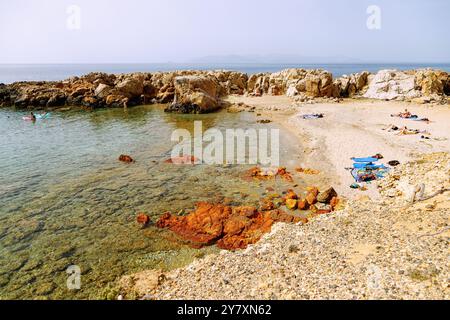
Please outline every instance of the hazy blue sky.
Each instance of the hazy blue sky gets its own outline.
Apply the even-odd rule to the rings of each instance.
[[[0,0],[0,63],[83,63],[116,62],[182,62],[205,56],[218,55],[267,55],[276,54],[321,57],[343,56],[367,61],[398,62],[450,62],[450,1],[446,0],[239,0],[47,0]],[[377,5],[381,10],[381,30],[369,30],[365,24],[369,16],[366,12],[368,5]],[[69,5],[78,5],[81,9],[81,29],[71,31],[67,26],[68,15],[66,11]]]

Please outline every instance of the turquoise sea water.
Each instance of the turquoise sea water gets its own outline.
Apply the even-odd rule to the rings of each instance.
[[[0,108],[0,298],[21,299],[59,298],[70,299],[101,298],[114,297],[114,282],[123,275],[151,268],[170,269],[184,265],[200,254],[211,252],[215,248],[194,249],[173,240],[171,233],[152,226],[142,230],[135,221],[137,212],[146,212],[155,220],[166,211],[179,214],[180,210],[193,208],[197,201],[221,201],[227,197],[232,203],[257,205],[268,184],[280,192],[289,186],[283,181],[265,182],[248,182],[241,178],[250,165],[218,165],[178,166],[165,163],[174,143],[170,141],[171,133],[178,128],[193,130],[193,120],[203,120],[203,130],[210,128],[276,128],[275,124],[264,125],[256,123],[257,115],[250,113],[233,114],[222,112],[205,115],[180,115],[163,113],[163,105],[133,107],[125,111],[121,109],[53,113],[51,118],[34,123],[21,120],[25,113]],[[300,147],[295,139],[281,130],[281,162],[291,168],[298,164]],[[66,288],[66,268],[72,264],[81,267],[81,290],[71,291]],[[132,155],[137,162],[128,166],[116,160],[122,153]]]
[[[0,64],[0,83],[10,83],[18,81],[51,81],[63,80],[73,76],[80,76],[95,71],[111,73],[146,72],[184,70],[212,70],[221,69],[241,71],[250,74],[262,72],[276,72],[288,68],[299,68],[312,69],[321,68],[332,72],[335,77],[366,70],[371,72],[375,72],[382,69],[394,69],[405,70],[430,67],[450,72],[450,64],[432,64],[428,63],[414,64],[400,63],[394,64],[390,63],[362,64],[295,64],[291,63],[277,64],[246,63],[234,64],[203,64],[199,63],[193,64],[176,64],[172,63],[160,64],[152,64],[40,64]]]

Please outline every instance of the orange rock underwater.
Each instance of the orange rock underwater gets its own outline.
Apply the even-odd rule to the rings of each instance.
[[[229,250],[244,249],[250,244],[256,243],[260,239],[264,233],[270,232],[272,225],[276,222],[283,222],[294,223],[302,221],[306,223],[307,219],[290,215],[280,210],[273,210],[262,212],[253,207],[233,207],[220,204],[214,204],[201,202],[196,205],[196,210],[187,215],[181,217],[166,213],[158,220],[157,226],[161,228],[166,228],[172,231],[195,247],[201,247],[207,245],[217,244],[218,247]]]

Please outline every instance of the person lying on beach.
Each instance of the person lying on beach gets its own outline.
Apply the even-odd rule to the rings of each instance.
[[[412,115],[408,110],[409,109],[405,109],[404,112],[401,112],[397,114],[391,114],[391,117],[397,117],[409,119],[410,118],[417,117],[416,115]]]
[[[418,115],[414,115],[409,112],[408,109],[405,109],[404,112],[401,112],[397,114],[391,114],[391,117],[399,117],[405,119],[409,119],[419,121],[424,121],[428,123],[431,121],[427,118],[419,118]]]
[[[405,127],[399,129],[399,133],[398,131],[397,135],[409,135],[422,133],[421,134],[429,135],[429,134],[426,130],[410,129],[405,126]]]

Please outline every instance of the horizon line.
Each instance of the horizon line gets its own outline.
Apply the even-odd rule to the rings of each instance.
[[[327,65],[331,64],[338,65],[365,65],[388,64],[428,64],[432,65],[441,64],[450,64],[450,61],[431,62],[425,61],[418,62],[402,61],[380,61],[360,62],[362,61],[354,62],[224,62],[174,62],[170,61],[168,62],[43,62],[45,63],[37,62],[9,62],[7,63],[1,62],[0,65],[4,66],[5,65],[131,65],[154,64],[179,65],[215,65],[219,64],[240,65],[267,65],[290,64],[319,65]]]

